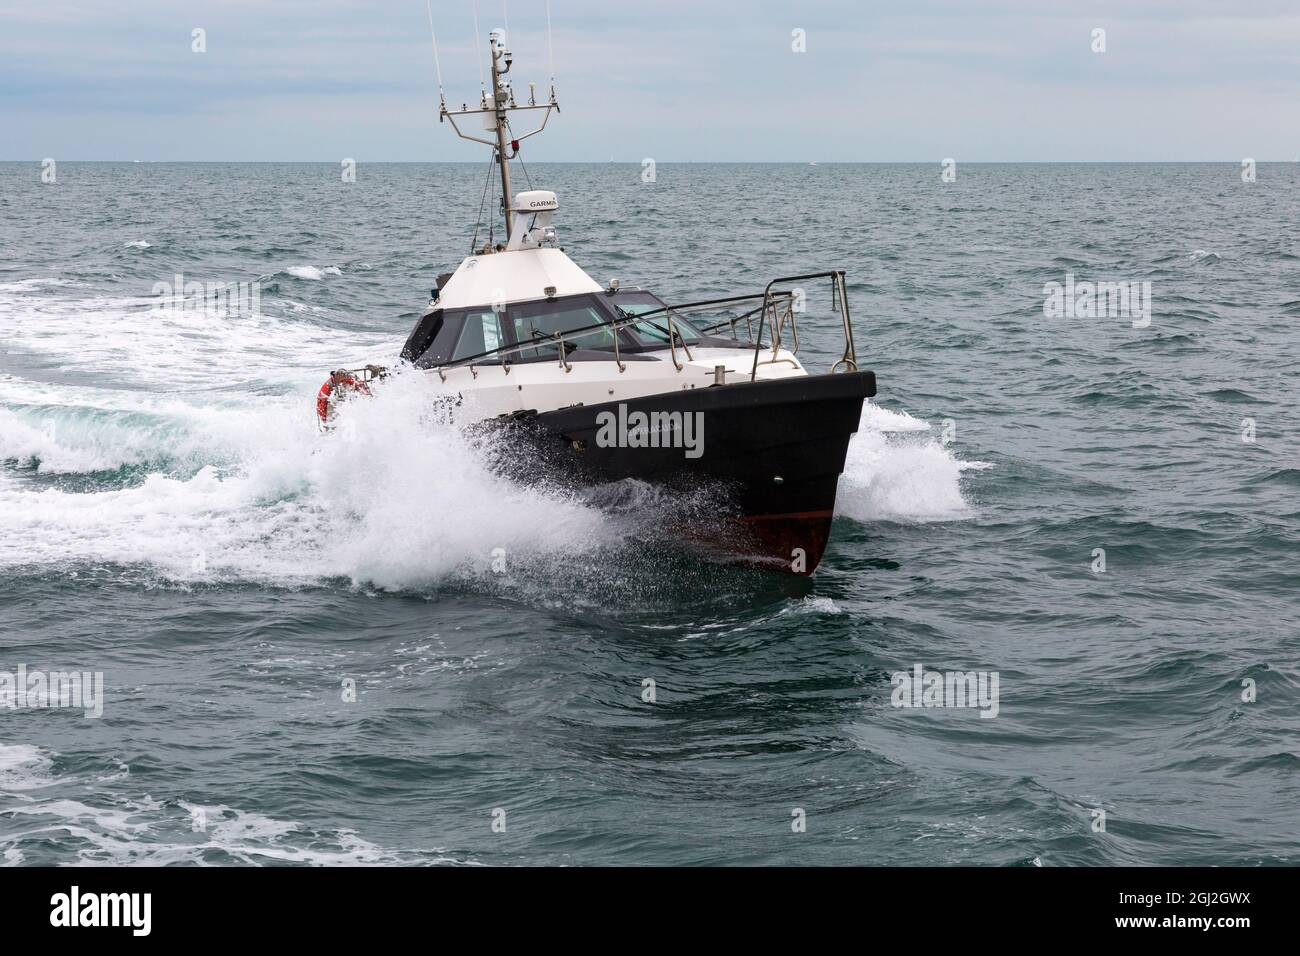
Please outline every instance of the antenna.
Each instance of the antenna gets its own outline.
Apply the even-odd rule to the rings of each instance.
[[[559,113],[559,105],[555,95],[553,69],[549,102],[537,103],[534,85],[530,83],[529,100],[523,106],[516,102],[509,75],[513,62],[513,55],[507,48],[507,32],[503,29],[494,29],[489,34],[493,86],[490,99],[485,85],[479,107],[473,110],[464,105],[460,110],[449,110],[444,101],[440,101],[439,120],[447,119],[459,137],[493,147],[495,159],[500,164],[502,192],[501,206],[506,220],[507,241],[511,238],[514,224],[509,212],[513,198],[510,185],[509,160],[518,155],[520,142],[541,132],[545,128],[552,109]],[[534,129],[522,135],[514,135],[510,130],[509,115],[512,111],[544,110],[540,124]],[[492,139],[471,135],[460,128],[457,119],[473,115],[481,117],[484,130],[494,134]],[[549,0],[547,6],[549,38]],[[475,24],[477,32],[477,17],[475,4]]]
[[[426,7],[431,34],[432,46],[438,85],[440,108],[445,108],[445,99],[437,45],[431,10],[431,0],[426,0]]]
[[[552,37],[550,6],[550,0],[546,0],[545,5],[547,28],[548,62],[550,76],[551,96],[553,101],[555,96],[554,91],[555,76]]]
[[[484,98],[486,95],[486,85],[481,54],[479,51],[479,29],[477,13],[477,0],[472,3],[474,30],[474,48],[476,60],[478,64],[480,72],[480,81]]]

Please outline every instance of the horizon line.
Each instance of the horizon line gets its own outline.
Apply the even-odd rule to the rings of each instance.
[[[1226,159],[1095,160],[956,160],[958,165],[1191,165],[1224,164],[1239,166],[1247,158],[1258,164],[1269,163],[1285,164],[1300,163],[1300,155],[1293,159],[1261,159],[1250,157]],[[312,165],[337,165],[343,161],[339,159],[109,159],[61,159],[54,157],[59,163],[113,164],[177,164],[284,165],[289,164]],[[906,165],[942,165],[944,160],[663,160],[654,159],[656,165]],[[483,166],[483,161],[457,160],[354,160],[359,165],[452,165]],[[534,165],[618,165],[641,166],[646,160],[533,160]],[[16,159],[0,159],[0,164],[41,164],[49,157]]]

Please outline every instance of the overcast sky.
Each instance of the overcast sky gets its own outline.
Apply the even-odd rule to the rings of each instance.
[[[561,115],[525,150],[536,161],[940,161],[1032,161],[1293,160],[1300,156],[1300,0],[843,0],[748,0],[552,0],[553,42]],[[0,160],[238,160],[479,161],[482,147],[460,141],[435,121],[436,83],[424,0],[0,0]],[[471,0],[434,0],[433,14],[449,101],[473,100],[479,91]],[[515,0],[507,5],[516,90],[548,84],[544,0]],[[504,24],[500,0],[479,0],[479,32]],[[191,52],[194,28],[206,30],[206,53]],[[806,53],[791,50],[796,28],[806,33]],[[1105,53],[1093,52],[1095,29],[1105,29]]]

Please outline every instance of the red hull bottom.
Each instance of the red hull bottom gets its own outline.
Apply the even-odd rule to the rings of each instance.
[[[829,510],[807,512],[727,518],[705,532],[697,529],[684,536],[689,544],[707,553],[710,557],[723,562],[805,576],[812,574],[819,564],[829,541],[833,512]]]

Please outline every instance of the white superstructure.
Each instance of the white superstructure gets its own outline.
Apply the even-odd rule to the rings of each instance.
[[[440,291],[438,305],[447,308],[505,305],[513,302],[602,291],[601,287],[558,248],[532,248],[470,256],[464,260]]]
[[[517,104],[509,76],[513,61],[503,30],[492,30],[488,41],[492,56],[491,91],[485,90],[476,106],[451,111],[441,97],[439,119],[449,121],[460,137],[491,146],[499,172],[507,241],[479,246],[441,285],[412,336],[415,365],[426,370],[430,386],[454,399],[458,415],[471,419],[594,404],[738,382],[807,375],[792,349],[782,346],[774,300],[764,298],[764,317],[770,305],[774,343],[764,347],[761,359],[749,327],[747,340],[701,334],[681,316],[647,293],[622,294],[615,282],[603,288],[558,248],[555,218],[560,204],[554,192],[533,189],[511,194],[510,160],[518,155],[520,141],[543,130],[552,110],[559,110],[553,83],[548,100],[538,103],[531,83],[528,103]],[[515,137],[508,121],[513,112],[544,110],[539,127]],[[594,321],[607,323],[597,336],[587,331]],[[643,322],[635,317],[649,305],[650,316]],[[633,312],[623,305],[638,294]],[[476,125],[489,135],[470,134]]]

